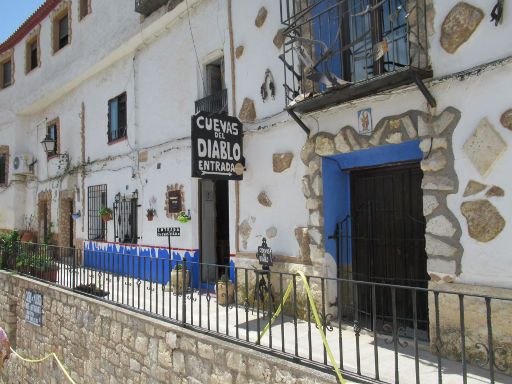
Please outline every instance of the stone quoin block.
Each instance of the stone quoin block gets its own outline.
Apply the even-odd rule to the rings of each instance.
[[[488,120],[484,117],[475,130],[465,143],[463,147],[465,153],[482,177],[485,177],[489,175],[493,166],[505,151],[507,148],[507,144]]]
[[[450,11],[442,23],[440,41],[441,45],[445,51],[452,54],[456,52],[457,49],[469,39],[480,23],[484,16],[482,10],[464,2],[458,2]]]

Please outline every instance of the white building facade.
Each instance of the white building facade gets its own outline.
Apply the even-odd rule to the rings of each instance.
[[[316,275],[510,296],[512,281],[509,245],[512,182],[507,169],[512,160],[512,104],[507,96],[512,86],[512,48],[504,43],[512,31],[512,7],[494,9],[496,1],[416,0],[375,2],[326,0],[309,9],[302,0],[211,0],[163,1],[153,10],[134,11],[134,3],[123,0],[100,1],[48,0],[0,48],[3,87],[0,91],[0,146],[6,172],[0,192],[0,229],[33,232],[39,241],[49,238],[59,246],[117,250],[128,246],[150,254],[160,247],[167,248],[167,238],[157,236],[158,227],[180,227],[182,236],[172,238],[173,254],[198,262],[251,266],[264,236],[274,252],[274,268],[279,271],[303,270]],[[242,181],[211,181],[191,178],[191,116],[203,108],[209,112],[225,112],[243,121],[245,168]],[[40,143],[47,137],[57,140],[56,152],[48,156]],[[98,214],[101,207],[112,207],[114,219],[105,223]],[[339,302],[335,288],[328,296],[334,312]],[[149,208],[157,212],[151,221],[145,216]],[[191,220],[177,221],[181,211]],[[493,11],[498,21],[489,22]]]

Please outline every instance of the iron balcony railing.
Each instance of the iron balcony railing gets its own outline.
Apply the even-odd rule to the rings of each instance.
[[[201,112],[216,113],[227,113],[227,91],[225,88],[224,90],[214,93],[213,94],[198,100],[195,103],[195,113]]]
[[[310,95],[340,88],[411,68],[424,70],[429,68],[427,22],[427,8],[424,0],[281,0],[281,21],[286,26],[283,51],[279,57],[284,64],[286,97],[287,104],[302,100]]]
[[[0,246],[0,267],[102,300],[185,327],[203,332],[315,368],[333,373],[333,365],[330,354],[345,377],[359,382],[384,383],[433,383],[452,382],[475,383],[510,383],[512,379],[510,319],[512,308],[512,298],[387,284],[277,272],[250,267],[235,267],[200,263],[180,259],[175,252],[172,259],[161,254],[154,256],[141,256],[133,252],[125,253],[85,250],[27,243],[17,243],[13,246]],[[423,296],[428,298],[429,314],[424,323],[419,321],[418,304]],[[397,311],[396,302],[399,297],[409,300],[409,313]],[[369,307],[362,307],[359,299],[363,293],[371,298]],[[313,292],[312,300],[308,299],[305,280]],[[331,355],[322,340],[319,329],[324,333]],[[385,300],[391,306],[381,310],[380,300]],[[315,308],[320,321],[315,321]],[[193,283],[199,279],[203,280],[201,284]]]
[[[135,0],[135,11],[144,15],[144,16],[148,16],[159,8],[170,3],[175,6],[184,0]]]

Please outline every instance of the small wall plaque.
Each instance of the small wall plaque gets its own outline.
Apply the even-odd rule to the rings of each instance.
[[[168,201],[169,213],[180,213],[182,210],[182,206],[181,191],[177,191],[176,190],[172,191],[169,191],[167,194]]]
[[[372,114],[371,108],[369,108],[358,111],[358,133],[364,135],[371,135],[373,131],[373,127]]]
[[[25,295],[25,319],[27,322],[40,327],[42,326],[43,304],[43,295],[37,292],[29,290],[26,290]]]
[[[184,190],[184,186],[179,184],[174,184],[172,185],[168,185],[165,196],[165,210],[167,218],[173,219],[177,220],[180,213],[186,210],[185,203]]]

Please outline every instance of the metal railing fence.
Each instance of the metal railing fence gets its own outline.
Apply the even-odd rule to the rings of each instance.
[[[19,243],[12,249],[0,247],[1,267],[41,280],[189,328],[238,343],[329,372],[333,370],[325,345],[319,336],[319,327],[323,330],[336,362],[346,377],[363,382],[441,383],[456,379],[460,382],[510,382],[512,370],[511,330],[512,298],[404,286],[309,275],[305,277],[313,296],[308,300],[306,283],[296,274],[282,271],[265,271],[250,265],[237,267],[193,262],[186,260],[77,249],[29,243]],[[421,295],[428,295],[428,325],[418,322],[418,302]],[[410,303],[410,313],[397,313],[397,296],[407,296]],[[370,297],[371,308],[361,308],[358,301],[362,295]],[[192,273],[206,277],[196,288],[192,286]],[[382,294],[392,306],[380,312],[379,301]],[[321,319],[320,323],[315,322],[313,315],[313,302]]]
[[[205,97],[196,101],[195,104],[195,112],[222,113],[222,112],[227,113],[227,90],[225,89]]]

